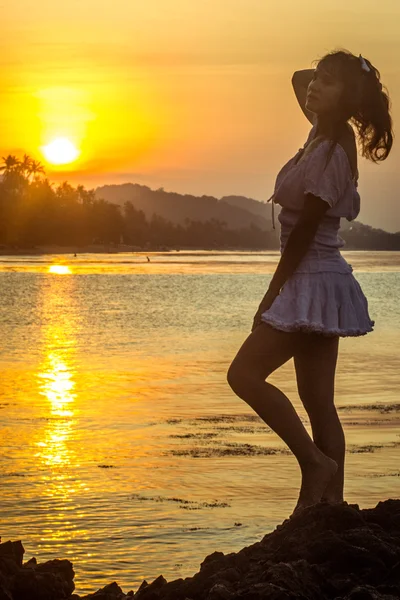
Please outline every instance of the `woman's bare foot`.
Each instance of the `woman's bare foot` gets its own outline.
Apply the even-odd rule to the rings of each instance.
[[[336,473],[338,468],[337,462],[323,454],[317,461],[302,468],[302,483],[299,498],[295,508],[291,516],[297,514],[306,507],[320,502],[327,486]]]
[[[344,502],[344,500],[343,496],[341,497],[336,497],[332,496],[332,497],[324,495],[321,498],[321,502],[324,502],[332,504],[340,504]]]

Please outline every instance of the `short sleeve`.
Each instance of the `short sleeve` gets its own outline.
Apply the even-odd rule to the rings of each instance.
[[[349,166],[345,161],[347,157],[336,144],[332,153],[328,164],[324,170],[331,145],[330,140],[323,140],[318,146],[309,156],[305,166],[304,177],[304,194],[311,193],[327,202],[332,209],[344,195],[349,182]]]

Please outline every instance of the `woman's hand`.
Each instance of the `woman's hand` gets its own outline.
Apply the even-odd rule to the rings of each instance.
[[[261,302],[254,318],[252,327],[251,332],[253,332],[256,327],[262,323],[261,317],[262,313],[269,309],[272,305],[275,299],[278,294],[270,290],[268,290]]]

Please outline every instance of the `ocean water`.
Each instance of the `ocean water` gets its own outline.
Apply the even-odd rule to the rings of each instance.
[[[197,573],[204,557],[214,551],[233,552],[259,540],[292,512],[297,500],[301,479],[298,463],[285,444],[250,407],[233,393],[226,380],[227,369],[251,329],[253,317],[278,262],[279,252],[180,252],[0,257],[0,447],[0,520],[2,541],[21,539],[25,549],[24,562],[34,555],[40,563],[53,558],[68,558],[74,564],[76,593],[83,595],[116,580],[125,593],[162,574],[168,581]],[[400,441],[400,362],[398,345],[400,328],[400,252],[342,252],[368,299],[370,316],[376,321],[375,330],[365,336],[341,339],[335,386],[336,403],[347,438],[345,500],[372,508],[382,499],[400,497],[399,445]],[[293,361],[288,362],[268,378],[289,396],[310,434],[312,430],[297,393]]]

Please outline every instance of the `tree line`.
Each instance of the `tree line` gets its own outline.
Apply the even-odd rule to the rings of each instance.
[[[114,245],[125,244],[142,248],[214,248],[279,249],[279,242],[276,232],[263,229],[253,224],[239,229],[229,229],[224,221],[214,218],[204,221],[185,218],[184,225],[174,223],[155,213],[148,219],[144,212],[135,208],[131,201],[127,201],[121,206],[96,197],[94,188],[88,190],[82,185],[74,187],[67,182],[57,185],[46,179],[44,165],[25,154],[21,160],[11,154],[4,158],[0,169],[2,176],[0,183],[0,245],[4,247],[32,248],[43,245],[76,246],[82,247],[95,244]],[[339,233],[345,241],[347,249],[367,249],[400,250],[400,233],[393,234],[354,222],[351,228]]]
[[[129,200],[122,207],[102,199],[96,199],[94,189],[87,190],[82,184],[75,187],[66,182],[56,186],[46,178],[44,166],[25,155],[21,161],[14,156],[3,157],[3,163],[0,168],[3,174],[0,184],[0,245],[27,248],[43,245],[80,246],[95,244],[125,244],[143,247],[155,246],[182,247],[227,247],[276,248],[276,237],[253,225],[239,230],[228,230],[224,221],[213,218],[205,222],[185,218],[185,225],[175,224],[154,213],[149,220],[142,210],[137,210]]]

